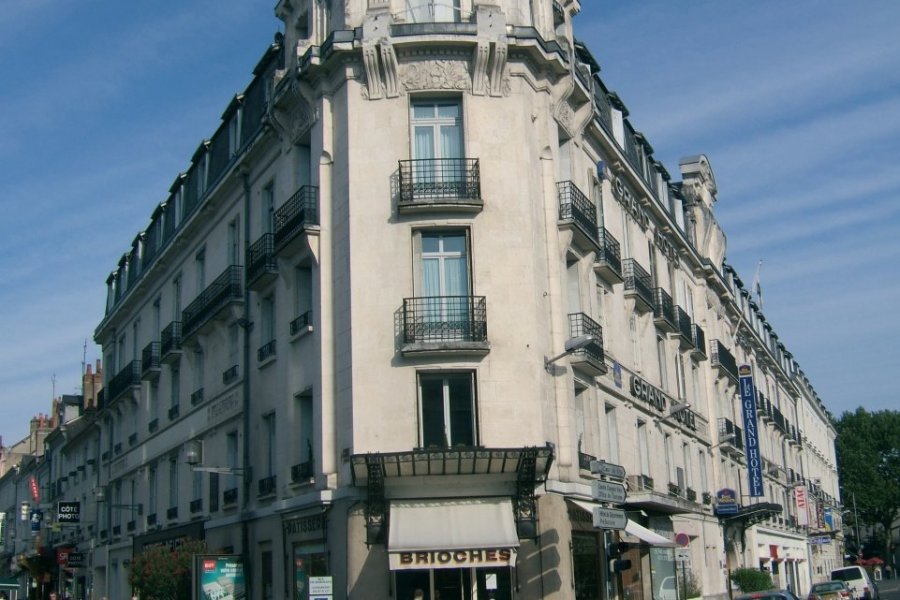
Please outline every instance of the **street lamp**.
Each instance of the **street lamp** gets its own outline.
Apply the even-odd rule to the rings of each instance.
[[[596,341],[596,337],[592,335],[581,335],[567,340],[564,344],[564,352],[550,358],[545,358],[545,369],[549,371],[551,365],[560,359],[586,347]]]
[[[206,466],[202,465],[203,455],[203,447],[202,440],[194,440],[187,443],[185,450],[185,459],[193,472],[201,472],[214,473],[224,475],[244,475],[245,469],[241,467],[226,467]]]

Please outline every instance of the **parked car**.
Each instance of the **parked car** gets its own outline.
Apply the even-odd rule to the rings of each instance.
[[[839,580],[816,583],[810,589],[807,600],[853,600],[853,595],[847,583]]]
[[[855,600],[880,600],[880,595],[876,586],[865,569],[860,566],[851,566],[837,569],[831,571],[831,580],[842,581],[848,585]]]
[[[736,596],[734,600],[799,600],[797,596],[793,594],[790,590],[780,590],[775,589],[771,590],[748,593]]]
[[[662,579],[658,592],[657,597],[658,600],[677,600],[676,578],[673,576],[667,576]]]

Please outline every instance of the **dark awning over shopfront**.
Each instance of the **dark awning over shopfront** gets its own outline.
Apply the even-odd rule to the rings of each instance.
[[[519,545],[511,498],[468,498],[440,500],[391,500],[390,505],[388,548],[391,570],[514,566],[516,557],[516,549]]]

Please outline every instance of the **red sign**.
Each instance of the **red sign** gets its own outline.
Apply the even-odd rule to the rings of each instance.
[[[39,502],[39,489],[38,484],[36,478],[32,475],[29,480],[29,484],[32,497],[35,502]]]
[[[72,547],[61,547],[56,549],[56,559],[57,565],[65,567],[68,566],[69,560],[69,554],[72,550]]]

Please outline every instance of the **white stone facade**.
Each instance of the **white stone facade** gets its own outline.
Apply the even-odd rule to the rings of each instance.
[[[780,565],[781,583],[801,593],[841,554],[813,554],[794,502],[794,486],[801,483],[831,506],[838,503],[833,429],[817,396],[724,257],[726,237],[714,219],[717,186],[706,156],[684,158],[677,183],[653,157],[651,145],[628,123],[626,106],[600,81],[588,50],[573,42],[571,20],[579,11],[579,1],[496,0],[331,2],[281,0],[276,10],[287,32],[262,57],[250,87],[227,107],[220,130],[204,142],[110,278],[106,318],[96,329],[108,376],[99,412],[100,485],[122,505],[142,505],[133,525],[119,510],[105,509],[92,550],[93,597],[125,597],[131,554],[150,544],[202,536],[211,551],[243,555],[251,598],[295,597],[309,575],[332,575],[336,598],[405,598],[417,587],[432,597],[499,598],[658,598],[666,576],[691,572],[707,598],[727,594],[727,568]],[[629,534],[602,533],[591,525],[591,458],[623,466],[627,475]],[[487,515],[498,502],[509,507],[494,532],[459,526],[461,540],[438,539],[411,551],[410,502],[432,516]],[[749,364],[757,389],[763,497],[750,499],[737,368]],[[734,489],[744,512],[761,501],[782,507],[757,522],[716,516],[717,491]],[[630,570],[611,572],[606,545],[619,539],[632,542]],[[639,542],[654,533],[685,548]],[[513,523],[516,541],[502,537],[505,522]],[[583,346],[557,358],[571,339]]]

